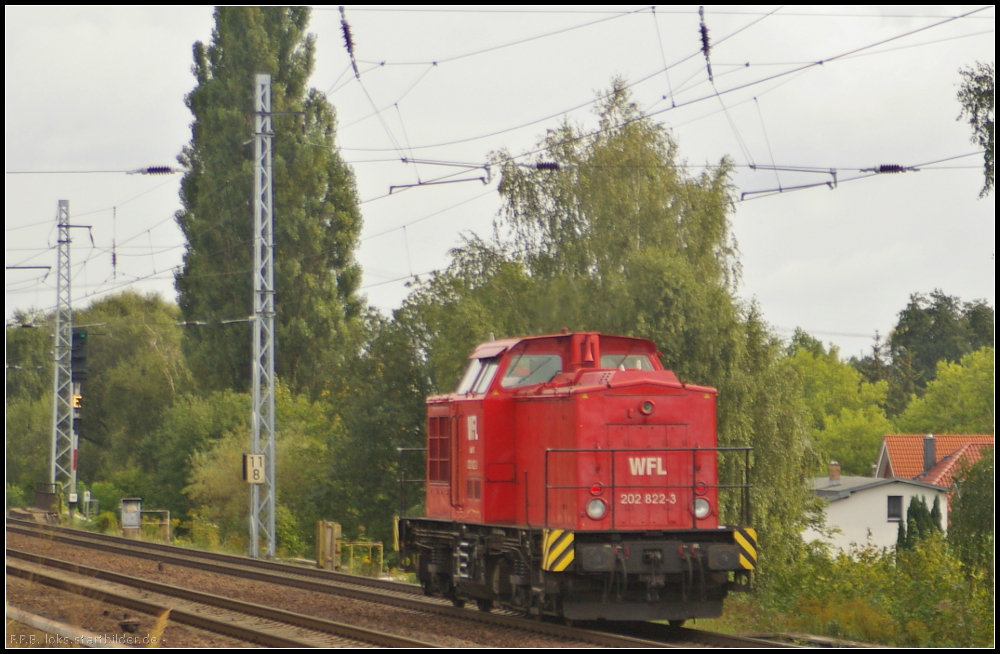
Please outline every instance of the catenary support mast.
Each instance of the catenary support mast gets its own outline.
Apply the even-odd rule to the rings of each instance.
[[[71,301],[69,200],[59,200],[57,213],[58,231],[57,276],[57,303],[55,316],[53,426],[49,478],[49,482],[60,485],[56,490],[75,492],[76,474],[72,400],[73,390],[71,366],[72,331],[72,314]]]
[[[266,541],[266,558],[275,558],[276,496],[275,397],[274,354],[275,338],[274,329],[275,307],[274,289],[272,171],[272,143],[273,131],[271,111],[271,76],[257,73],[254,88],[255,105],[254,138],[254,272],[253,359],[253,406],[251,451],[255,454],[264,454],[265,480],[264,484],[251,484],[251,513],[250,556],[260,557],[260,540]]]

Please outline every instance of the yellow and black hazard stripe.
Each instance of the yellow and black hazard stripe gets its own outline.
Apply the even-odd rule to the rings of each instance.
[[[551,572],[560,572],[565,570],[573,563],[575,555],[574,540],[574,532],[556,529],[544,529],[543,534],[543,552],[542,569]]]
[[[738,527],[733,531],[734,542],[740,548],[739,561],[742,567],[749,570],[755,569],[757,562],[757,533],[754,528],[746,527]]]

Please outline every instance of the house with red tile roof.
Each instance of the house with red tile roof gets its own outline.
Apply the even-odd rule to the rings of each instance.
[[[954,485],[954,476],[965,466],[977,462],[994,444],[994,435],[973,435],[891,434],[885,436],[872,477],[841,477],[839,464],[831,462],[828,477],[813,479],[813,492],[825,501],[825,526],[837,529],[832,535],[808,528],[803,535],[808,540],[822,540],[846,552],[853,546],[871,545],[888,548],[895,545],[899,523],[905,520],[905,511],[914,497],[922,497],[930,507],[935,499],[939,500],[943,518],[941,526],[946,532],[948,524],[949,498]]]
[[[927,434],[886,434],[884,438],[873,476],[880,478],[903,478],[917,480],[937,486],[951,487],[953,478],[961,463],[971,464],[979,459],[983,450],[994,447],[994,436],[989,434],[981,435],[946,434],[939,435]]]

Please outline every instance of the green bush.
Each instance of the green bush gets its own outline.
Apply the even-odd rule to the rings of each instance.
[[[27,504],[27,493],[21,488],[15,485],[5,484],[5,494],[6,508],[24,508]]]
[[[213,550],[218,549],[220,541],[219,527],[204,516],[204,511],[200,511],[196,509],[193,509],[188,512],[189,521],[181,523],[180,527],[186,531],[191,543],[195,546],[200,548]]]
[[[118,518],[116,513],[112,511],[102,511],[97,515],[95,522],[98,529],[100,532],[108,534],[116,534],[120,531]]]
[[[972,579],[942,535],[936,531],[926,535],[909,549],[897,551],[870,547],[832,555],[821,546],[809,545],[802,557],[780,575],[775,575],[752,597],[728,604],[726,621],[740,631],[783,631],[798,632],[893,646],[936,647],[993,647],[993,585],[980,579]]]

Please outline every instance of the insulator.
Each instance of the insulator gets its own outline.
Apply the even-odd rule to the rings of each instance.
[[[343,36],[345,43],[346,48],[350,54],[353,54],[354,44],[352,36],[349,25],[346,20],[342,20],[342,30]]]
[[[891,164],[889,165],[882,165],[878,166],[877,172],[881,174],[892,173],[899,173],[904,172],[905,168],[903,166],[895,164]]]
[[[535,166],[537,170],[560,170],[559,162],[536,162]]]
[[[168,166],[152,166],[144,169],[144,174],[152,175],[165,174],[169,174],[175,172],[172,168]]]

